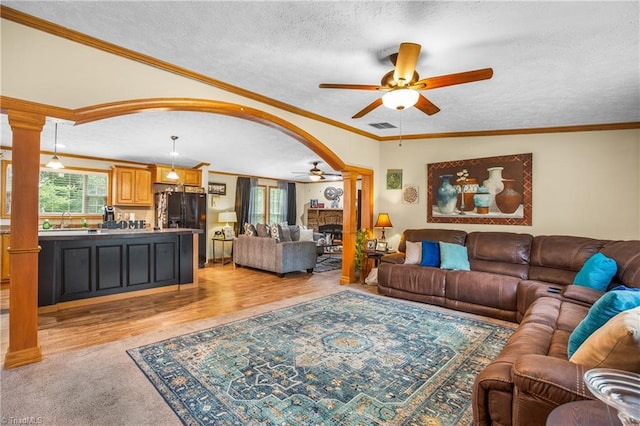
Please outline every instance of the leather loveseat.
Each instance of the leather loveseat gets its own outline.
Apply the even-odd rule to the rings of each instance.
[[[421,229],[404,231],[397,253],[384,256],[378,270],[378,289],[381,294],[423,302],[520,323],[499,357],[482,370],[476,379],[473,391],[474,425],[544,425],[548,414],[558,405],[583,399],[593,399],[582,380],[586,367],[568,361],[568,337],[587,314],[591,305],[602,296],[603,292],[572,284],[575,276],[589,257],[599,252],[616,261],[617,271],[608,289],[618,285],[640,288],[640,241],[611,241],[569,236],[539,236],[502,232],[465,232],[460,230]],[[471,271],[458,271],[404,264],[406,241],[446,241],[467,246]]]

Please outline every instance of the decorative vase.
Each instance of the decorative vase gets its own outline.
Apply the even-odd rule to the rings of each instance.
[[[461,211],[459,212],[473,211],[475,207],[474,199],[474,195],[477,191],[478,187],[477,180],[474,178],[468,178],[463,182],[457,182],[456,185],[458,192],[456,208]]]
[[[488,214],[490,205],[493,198],[491,194],[489,193],[489,189],[483,186],[479,186],[477,191],[473,198],[476,208],[477,214]]]
[[[483,186],[488,189],[492,199],[489,207],[489,211],[494,212],[498,212],[500,211],[497,206],[495,200],[495,195],[502,191],[504,188],[502,173],[504,167],[491,167],[486,170],[490,173],[488,179],[483,182]]]
[[[495,197],[495,201],[498,207],[501,212],[506,214],[510,214],[514,213],[522,202],[522,195],[513,188],[515,180],[511,179],[503,179],[504,189],[499,193]]]
[[[436,198],[436,204],[439,211],[443,214],[450,214],[454,213],[456,206],[458,196],[458,192],[455,186],[451,185],[450,180],[453,175],[442,175],[440,177],[442,181],[441,186],[437,189]]]

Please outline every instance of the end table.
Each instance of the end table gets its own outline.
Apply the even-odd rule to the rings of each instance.
[[[231,253],[233,249],[233,239],[228,239],[212,238],[212,243],[213,247],[212,254],[213,260],[212,258],[212,263],[216,263],[216,243],[221,243],[221,251],[220,262],[223,266],[227,263],[231,263],[233,256],[230,257],[229,260],[225,261],[225,243],[229,243],[231,246]]]

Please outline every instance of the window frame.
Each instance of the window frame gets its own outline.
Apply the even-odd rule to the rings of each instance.
[[[78,172],[85,175],[95,173],[105,174],[107,178],[107,192],[106,197],[107,201],[107,205],[111,205],[112,187],[112,174],[110,170],[83,167],[65,166],[65,168],[59,171],[63,173],[67,171]],[[2,174],[1,179],[2,185],[0,197],[0,218],[5,219],[11,219],[11,212],[6,212],[7,196],[7,169],[12,164],[12,160],[2,160],[1,171]],[[71,213],[71,217],[96,218],[101,218],[103,214],[95,213]],[[39,218],[48,219],[60,217],[60,213],[54,213],[42,214],[39,212]],[[55,171],[54,169],[48,168],[44,165],[40,163],[39,172],[43,170],[50,171]]]
[[[258,184],[253,188],[260,188],[263,192],[263,206],[264,215],[263,222],[258,221],[253,218],[248,219],[253,223],[272,223],[271,218],[271,189],[281,189],[276,185],[262,184]]]

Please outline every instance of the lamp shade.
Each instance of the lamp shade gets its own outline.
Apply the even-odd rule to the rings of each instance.
[[[380,228],[384,228],[391,227],[393,226],[390,220],[388,213],[379,213],[375,224],[374,227]]]
[[[232,212],[223,212],[219,213],[218,217],[218,221],[220,222],[224,222],[228,224],[230,222],[232,223],[237,222],[237,218],[236,214],[233,210]]]
[[[396,89],[388,92],[384,94],[382,98],[383,104],[387,107],[391,109],[396,109],[400,110],[411,107],[418,101],[419,95],[417,91],[410,89]]]

